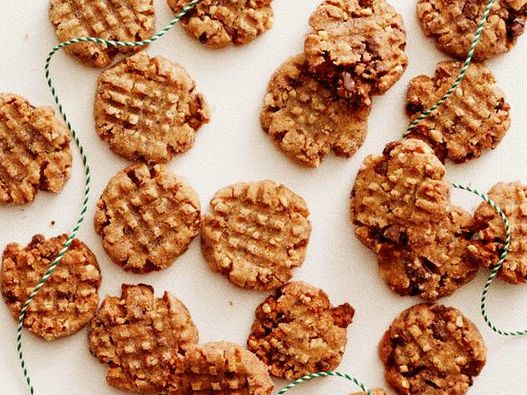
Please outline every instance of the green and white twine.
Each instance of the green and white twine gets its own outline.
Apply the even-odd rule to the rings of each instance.
[[[317,378],[334,377],[336,376],[344,378],[352,382],[356,385],[363,391],[367,393],[367,395],[373,395],[372,391],[367,389],[358,379],[346,373],[342,373],[337,371],[326,371],[324,372],[319,372],[306,375],[292,382],[280,390],[276,395],[282,395],[299,385],[303,383]]]

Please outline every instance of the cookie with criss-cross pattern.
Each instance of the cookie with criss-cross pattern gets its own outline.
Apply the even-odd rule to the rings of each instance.
[[[71,245],[54,272],[28,307],[24,325],[29,331],[45,340],[50,341],[74,334],[86,326],[97,310],[98,300],[98,290],[101,283],[101,273],[95,256],[86,245],[77,239],[73,239]],[[35,235],[27,246],[22,246],[16,243],[8,244],[3,253],[0,283],[3,297],[15,320],[17,320],[23,305],[66,243],[68,236],[64,235],[47,239],[42,235]]]

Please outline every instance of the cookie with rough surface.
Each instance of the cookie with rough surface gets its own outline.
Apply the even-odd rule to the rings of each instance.
[[[98,292],[101,282],[101,273],[95,256],[86,245],[77,239],[73,239],[71,245],[54,272],[28,307],[24,325],[29,331],[47,341],[51,341],[74,334],[86,326],[96,312],[98,304]],[[3,257],[0,283],[3,297],[14,319],[18,320],[21,309],[32,291],[44,275],[69,237],[65,234],[60,236],[47,239],[42,235],[35,235],[26,247],[14,243],[8,244],[3,253]]]
[[[61,42],[70,40],[74,38],[90,36],[108,40],[129,41],[139,41],[147,39],[154,34],[155,26],[155,11],[153,0],[50,0],[49,17],[55,28],[57,37]],[[87,65],[100,68],[109,66],[117,54],[124,54],[136,51],[138,48],[110,46],[85,42],[71,45],[65,48],[65,51]]]
[[[384,335],[379,345],[379,356],[385,367],[385,379],[399,395],[464,395],[473,383],[473,378],[479,375],[486,362],[486,349],[483,339],[475,325],[460,312],[454,308],[431,304],[419,304],[404,311],[396,318]]]
[[[112,386],[121,390],[147,394],[164,392],[181,356],[198,342],[198,332],[185,305],[166,291],[162,298],[155,298],[153,288],[147,285],[123,285],[121,297],[107,297],[103,302],[95,317],[91,320],[88,338],[90,351],[100,362],[108,365],[106,381]]]
[[[375,389],[368,390],[370,391],[370,393],[366,392],[359,392],[351,394],[352,395],[387,395],[385,391],[382,389],[377,388]]]
[[[497,275],[502,279],[513,284],[521,284],[527,282],[527,186],[517,183],[499,183],[492,187],[488,194],[504,212],[511,225],[511,244],[510,251]],[[476,232],[473,238],[473,246],[470,250],[483,267],[491,268],[497,263],[505,245],[506,233],[503,221],[493,208],[488,203],[482,203],[475,212],[474,217]]]
[[[339,97],[324,83],[317,80],[308,71],[303,54],[290,59],[277,70],[270,80],[261,115],[261,123],[263,128],[286,154],[298,161],[308,166],[317,167],[331,149],[339,156],[350,157],[361,147],[365,139],[367,131],[367,122],[370,111],[370,106],[360,106],[354,105],[348,100]]]
[[[369,105],[371,95],[380,95],[390,89],[400,78],[404,72],[408,63],[408,59],[404,52],[406,44],[406,34],[402,18],[397,11],[383,0],[325,0],[311,16],[309,21],[312,31],[306,36],[304,50],[309,69],[321,80],[328,81],[340,96]]]
[[[150,163],[167,162],[177,154],[187,151],[194,145],[196,135],[200,127],[210,120],[210,112],[204,96],[195,92],[195,84],[183,67],[160,56],[151,58],[143,51],[104,71],[99,77],[96,94],[94,112],[97,133],[103,140],[107,141],[114,152],[132,161],[142,161]]]
[[[175,259],[186,251],[190,243],[199,232],[200,220],[200,207],[198,195],[183,178],[170,173],[164,165],[147,166],[146,164],[134,164],[120,171],[110,180],[98,201],[94,222],[96,232],[102,237],[103,247],[113,261],[128,271],[143,273],[164,269],[172,264]]]
[[[417,6],[417,15],[424,32],[428,37],[432,37],[436,42],[438,49],[456,58],[465,59],[472,43],[473,39],[487,5],[487,1],[473,0],[419,0]],[[483,61],[507,52],[514,46],[518,37],[524,33],[527,14],[527,0],[496,0],[487,21],[480,39],[476,47],[474,57],[475,61]]]
[[[269,367],[271,375],[289,380],[298,378],[309,373],[333,370],[340,364],[347,342],[346,328],[351,324],[354,313],[354,309],[347,303],[337,307],[332,306],[326,293],[322,290],[302,282],[291,282],[279,289],[276,294],[268,297],[256,310],[256,318],[247,342],[249,350],[253,352]]]
[[[168,388],[168,395],[207,394],[236,395],[271,395],[274,386],[265,365],[254,354],[235,344],[224,342],[214,342],[192,347],[188,350],[178,366]]]
[[[0,94],[0,205],[7,204],[14,204],[19,205],[32,202],[39,189],[57,193],[61,191],[69,178],[72,161],[70,146],[71,137],[65,125],[55,117],[54,111],[49,107],[43,107],[35,108],[22,97],[12,94]]]
[[[503,93],[496,85],[496,81],[491,71],[483,64],[471,63],[461,84],[442,106],[441,111],[435,112],[421,122],[409,135],[410,137],[421,138],[431,145],[438,156],[443,160],[448,158],[455,162],[460,163],[479,157],[484,150],[494,149],[502,139],[510,126],[510,106],[505,100]],[[439,63],[433,78],[422,75],[411,80],[407,91],[407,110],[413,121],[424,111],[428,109],[443,96],[453,83],[463,65],[461,62],[448,61]]]
[[[233,184],[218,191],[211,201],[212,213],[203,216],[201,232],[202,251],[211,269],[224,275],[234,284],[243,288],[262,290],[276,289],[286,283],[292,276],[292,270],[303,263],[311,231],[311,225],[308,219],[309,211],[305,201],[286,187],[267,180],[258,182]]]
[[[272,27],[273,23],[273,11],[271,5],[272,0],[203,0],[183,18],[180,22],[188,34],[207,47],[215,49],[221,48],[231,45],[240,45],[247,44]],[[188,2],[184,0],[168,0],[168,4],[177,15]]]

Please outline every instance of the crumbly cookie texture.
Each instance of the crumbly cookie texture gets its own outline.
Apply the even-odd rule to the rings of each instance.
[[[124,60],[101,74],[98,81],[94,110],[96,129],[100,137],[108,143],[114,152],[132,161],[142,161],[150,163],[167,162],[177,154],[189,150],[194,144],[198,129],[210,120],[210,110],[203,95],[195,92],[195,84],[183,67],[159,56],[151,58],[143,51]]]
[[[400,14],[383,0],[325,0],[313,13],[309,21],[312,31],[306,36],[304,49],[309,68],[318,78],[329,82],[340,95],[368,105],[370,101],[370,95],[379,95],[384,93],[396,83],[404,72],[408,63],[408,59],[404,52],[406,41],[405,28]]]
[[[419,0],[417,7],[418,18],[425,34],[435,40],[438,48],[442,51],[456,58],[465,59],[473,40],[473,37],[483,15],[487,2],[475,0]],[[524,32],[527,13],[527,0],[496,0],[475,51],[474,57],[475,61],[483,61],[509,51],[514,45],[518,37]]]
[[[492,187],[488,194],[498,205],[506,215],[511,225],[511,246],[510,251],[498,274],[501,279],[513,284],[521,284],[527,282],[527,186],[516,182],[514,183],[499,183]],[[474,224],[476,231],[473,240],[473,245],[470,249],[471,253],[476,257],[482,266],[490,268],[497,263],[505,245],[506,234],[504,222],[491,206],[483,202],[474,213]]]
[[[235,184],[219,190],[211,201],[212,213],[203,216],[201,232],[202,251],[211,269],[224,275],[234,284],[243,288],[262,290],[275,289],[286,283],[292,276],[292,270],[303,263],[311,230],[311,225],[308,219],[309,211],[304,200],[284,186],[268,181]]]
[[[444,179],[445,169],[428,145],[421,140],[408,139],[387,145],[382,156],[370,156],[366,158],[357,176],[351,198],[351,215],[357,238],[377,255],[381,276],[391,289],[401,295],[417,295],[429,301],[452,294],[456,289],[473,279],[479,266],[468,252],[472,235],[471,218],[466,212],[450,204],[450,186]]]
[[[189,35],[194,37],[207,47],[217,49],[232,45],[242,45],[248,43],[272,27],[273,21],[272,0],[203,0],[180,21]],[[168,4],[177,15],[188,2],[184,0],[168,0]]]
[[[65,125],[55,117],[54,111],[49,107],[35,108],[22,97],[12,94],[0,94],[0,205],[7,204],[25,204],[33,201],[39,189],[57,193],[61,191],[69,178],[72,161],[70,146],[71,137]]]
[[[317,167],[331,149],[339,156],[350,157],[361,147],[365,139],[367,131],[367,122],[371,107],[364,105],[360,106],[354,105],[348,100],[338,97],[330,87],[314,78],[308,71],[303,54],[290,59],[277,70],[270,80],[261,115],[261,123],[263,128],[286,154],[298,161],[308,166]]]
[[[240,395],[271,395],[274,385],[269,375],[267,367],[252,353],[237,345],[225,342],[215,342],[192,347],[188,350],[178,366],[175,374],[169,385],[167,394],[172,395],[205,394]]]
[[[51,341],[74,334],[86,326],[97,310],[98,300],[98,290],[101,283],[101,274],[96,258],[86,245],[75,238],[54,272],[28,307],[24,325],[29,331],[47,341]],[[18,320],[21,309],[29,296],[67,241],[68,235],[63,235],[47,239],[42,235],[35,235],[26,247],[15,243],[9,244],[4,249],[0,282],[3,297],[14,319]]]
[[[184,304],[166,291],[162,298],[155,298],[153,288],[147,285],[123,285],[121,297],[107,297],[90,323],[89,338],[89,347],[91,352],[100,362],[108,365],[107,380],[109,384],[121,390],[147,394],[165,392],[171,374],[175,371],[178,361],[185,352],[198,343],[198,332]]]
[[[354,313],[354,309],[347,303],[337,307],[331,305],[326,293],[322,290],[302,282],[291,282],[279,289],[276,294],[267,298],[256,310],[256,318],[247,342],[249,350],[253,352],[269,367],[271,375],[289,380],[298,378],[309,373],[333,370],[340,364],[347,341],[346,328],[351,324]]]
[[[483,339],[475,325],[460,312],[454,308],[431,304],[419,304],[404,311],[394,321],[383,337],[379,345],[379,355],[385,367],[385,379],[399,395],[438,395],[442,394],[461,395],[466,393],[473,382],[473,378],[481,372],[486,360],[486,349]]]
[[[147,166],[146,164],[135,164],[120,171],[111,179],[97,203],[97,207],[94,222],[96,232],[102,236],[104,248],[113,261],[128,271],[139,273],[145,273],[165,268],[171,265],[175,259],[187,250],[189,244],[199,232],[200,220],[200,207],[198,195],[182,177],[171,174],[164,165]]]
[[[510,126],[510,106],[505,100],[503,93],[496,85],[496,81],[491,71],[484,64],[472,63],[469,67],[464,79],[453,95],[444,103],[441,111],[433,113],[416,127],[409,136],[423,139],[433,147],[437,155],[443,160],[447,157],[453,161],[459,163],[480,157],[483,150],[494,149],[502,139]],[[448,61],[439,63],[434,78],[426,76],[419,76],[411,80],[407,94],[407,110],[413,121],[425,110],[431,107],[451,86],[463,65],[462,62]]]
[[[154,34],[155,26],[155,11],[153,0],[50,0],[49,17],[56,30],[59,41],[67,41],[74,38],[88,36],[97,37],[108,40],[131,41],[139,41],[147,39]],[[118,53],[124,54],[137,51],[137,48],[108,46],[94,43],[77,43],[65,48],[65,51],[87,65],[100,68],[109,66]]]
[[[385,391],[384,390],[379,388],[375,388],[370,390],[371,395],[382,395],[387,395]],[[370,395],[366,392],[357,392],[359,393],[354,393],[350,395]]]

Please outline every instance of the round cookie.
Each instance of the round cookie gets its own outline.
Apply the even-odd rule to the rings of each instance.
[[[492,187],[488,194],[498,205],[506,215],[511,225],[511,244],[510,251],[498,274],[500,278],[512,284],[521,284],[527,282],[527,186],[517,183],[499,183]],[[491,206],[486,203],[482,203],[475,212],[474,219],[476,230],[473,241],[472,253],[484,267],[492,268],[498,261],[505,244],[506,233],[504,222]]]
[[[70,146],[71,137],[65,125],[55,117],[54,111],[49,107],[35,108],[22,97],[12,94],[0,94],[0,205],[7,204],[14,204],[19,205],[32,202],[39,189],[57,193],[61,191],[69,178],[72,161]]]
[[[377,388],[375,389],[373,389],[369,390],[369,394],[368,392],[359,392],[351,394],[352,395],[387,395],[385,391],[383,389]]]
[[[181,23],[189,35],[194,37],[207,47],[217,49],[232,45],[242,45],[248,43],[272,27],[273,21],[273,13],[271,5],[272,0],[203,0],[192,10],[182,18]],[[188,2],[184,0],[166,0],[174,13],[178,14]]]
[[[308,219],[309,211],[304,200],[284,186],[268,181],[235,184],[219,190],[211,201],[212,213],[203,216],[201,231],[202,252],[211,269],[224,275],[234,284],[243,288],[262,290],[276,289],[286,283],[292,276],[292,270],[303,263],[311,230],[311,225]]]
[[[152,36],[155,31],[155,11],[153,0],[116,1],[108,0],[50,0],[49,17],[55,28],[57,37],[61,42],[70,40],[74,38],[89,36],[108,40],[127,41],[142,41]],[[103,68],[109,66],[118,53],[124,54],[137,51],[139,47],[118,47],[92,43],[82,42],[65,47],[65,51],[86,65]]]
[[[124,60],[101,74],[98,80],[94,109],[94,113],[97,133],[103,140],[107,141],[114,152],[132,161],[144,161],[150,163],[167,162],[177,154],[187,151],[193,146],[198,129],[209,121],[210,115],[209,109],[204,97],[195,92],[195,84],[184,68],[160,56],[151,58],[143,51]]]
[[[417,6],[417,15],[425,35],[434,39],[438,48],[445,53],[460,59],[465,59],[474,38],[474,34],[480,22],[487,4],[487,1],[463,0],[419,0]],[[514,45],[518,36],[523,35],[527,13],[527,0],[496,0],[475,51],[474,60],[483,61],[509,51]]]
[[[126,270],[138,273],[145,273],[166,268],[172,264],[175,259],[187,250],[189,244],[199,232],[200,220],[200,207],[198,195],[183,178],[172,174],[162,164],[150,167],[145,164],[134,164],[118,172],[109,182],[97,203],[97,207],[94,222],[96,232],[102,236],[104,248],[112,260]]]
[[[475,325],[454,308],[431,304],[419,304],[404,311],[396,318],[384,335],[379,345],[379,356],[385,367],[385,379],[399,395],[437,395],[441,394],[458,395],[465,394],[473,382],[473,378],[481,372],[486,360],[486,349],[483,339]]]
[[[400,78],[404,72],[408,63],[408,59],[404,52],[406,41],[405,28],[400,14],[383,0],[325,0],[311,16],[309,21],[312,31],[306,36],[304,50],[309,69],[321,80],[328,81],[340,96],[369,105],[371,95],[380,95],[390,89]]]
[[[496,85],[496,81],[491,71],[484,64],[472,63],[468,69],[464,79],[453,95],[444,103],[440,111],[435,112],[421,122],[408,136],[421,138],[431,145],[438,156],[443,160],[447,157],[453,161],[459,163],[480,157],[483,150],[494,149],[502,139],[510,126],[510,106],[505,100],[503,93]],[[411,80],[407,91],[407,110],[413,121],[422,112],[430,108],[439,98],[443,96],[453,83],[463,65],[461,62],[448,61],[439,63],[434,78],[422,75]]]
[[[347,303],[337,307],[332,307],[326,293],[322,290],[302,282],[291,282],[279,289],[276,294],[268,297],[256,310],[256,318],[247,342],[249,350],[255,353],[269,368],[271,375],[288,380],[296,379],[309,373],[333,370],[340,364],[347,341],[346,328],[351,324],[354,313],[354,309]]]
[[[367,122],[371,107],[366,105],[358,106],[345,99],[339,97],[324,83],[317,80],[308,72],[303,55],[299,55],[286,61],[274,74],[269,83],[260,119],[263,128],[286,154],[298,161],[308,166],[317,167],[331,149],[339,156],[350,157],[361,147],[365,139],[367,131]]]
[[[192,347],[185,354],[176,370],[176,374],[169,384],[167,395],[185,395],[193,393],[232,395],[271,395],[274,386],[265,365],[252,353],[235,344],[224,342],[215,342]]]
[[[96,258],[86,245],[75,238],[54,272],[28,307],[23,325],[32,333],[47,341],[51,341],[74,334],[86,326],[97,310],[98,302],[98,292],[101,282],[101,274]],[[35,235],[26,247],[14,243],[8,244],[4,250],[0,282],[3,297],[14,319],[18,321],[20,312],[27,299],[67,241],[69,237],[65,234],[46,240],[43,235]]]
[[[175,370],[179,359],[192,346],[198,343],[198,332],[185,305],[166,291],[162,298],[155,298],[153,288],[147,285],[138,285],[123,285],[121,297],[107,297],[91,322],[88,338],[90,351],[100,362],[108,365],[106,381],[119,390],[141,393],[157,393],[164,392],[172,374]]]

